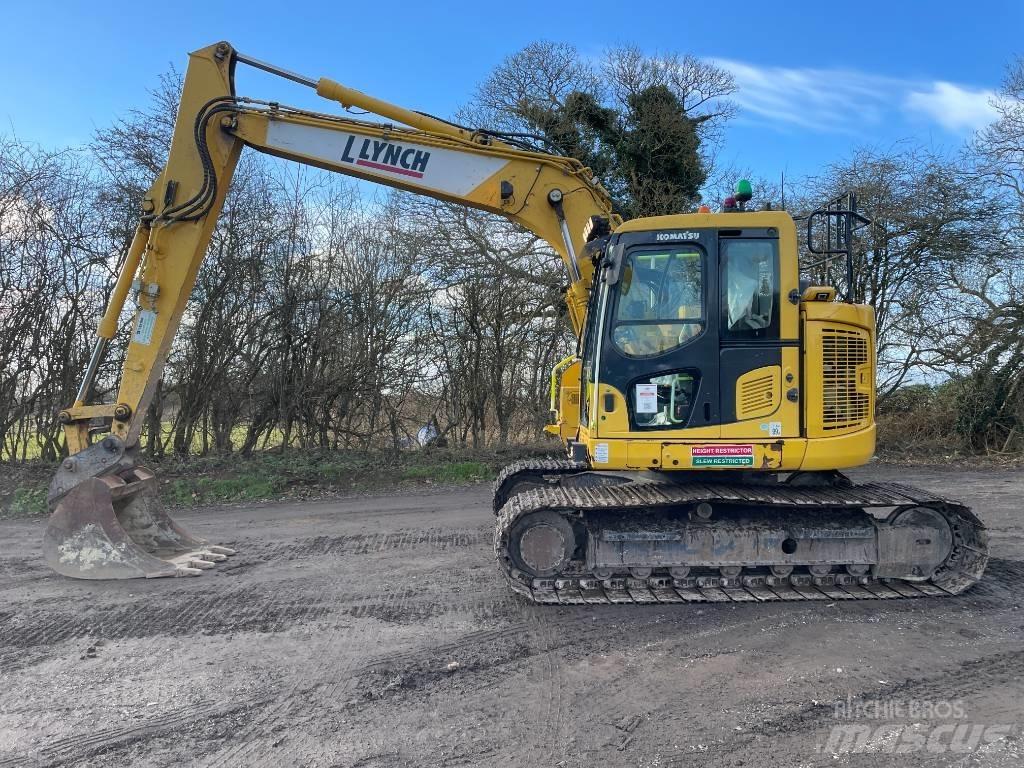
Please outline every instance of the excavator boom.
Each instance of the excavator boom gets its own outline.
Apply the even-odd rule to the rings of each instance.
[[[97,342],[74,404],[60,413],[70,453],[51,485],[48,500],[54,511],[44,542],[44,554],[56,571],[90,579],[193,573],[227,554],[189,535],[163,512],[151,493],[152,473],[138,465],[138,444],[146,411],[153,397],[243,147],[358,178],[473,207],[506,217],[550,243],[566,264],[569,277],[566,298],[571,321],[578,333],[583,326],[593,265],[581,258],[585,226],[592,218],[601,228],[618,221],[607,193],[578,160],[518,148],[484,131],[475,131],[384,102],[325,78],[313,80],[238,54],[229,44],[223,42],[191,53],[167,163],[143,200],[140,222],[97,331]],[[241,62],[315,89],[323,97],[393,122],[372,122],[294,108],[235,95],[234,70]],[[137,307],[115,403],[89,404],[92,384],[131,292],[135,292]],[[93,444],[90,436],[97,420],[110,435]]]

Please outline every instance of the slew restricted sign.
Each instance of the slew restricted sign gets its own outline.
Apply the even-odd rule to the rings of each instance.
[[[691,466],[753,466],[754,462],[753,445],[749,444],[733,444],[731,445],[696,445],[691,447]]]

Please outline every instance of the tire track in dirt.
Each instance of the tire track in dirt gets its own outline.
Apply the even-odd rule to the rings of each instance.
[[[26,647],[44,647],[48,649],[68,639],[82,637],[109,640],[146,637],[158,635],[225,634],[241,631],[271,633],[284,631],[292,624],[323,617],[330,607],[311,600],[298,582],[293,590],[274,590],[268,594],[265,588],[221,584],[212,580],[217,587],[197,593],[194,589],[171,592],[171,602],[154,607],[147,593],[130,606],[118,605],[107,611],[99,611],[84,618],[63,613],[47,616],[44,621],[23,627],[24,633],[10,632],[6,622],[0,633],[0,642],[21,641],[12,654],[24,654]],[[144,724],[125,729],[109,728],[83,736],[75,735],[44,747],[43,755],[54,762],[45,764],[59,765],[131,743],[159,736],[180,726],[224,716],[260,704],[218,705],[206,700],[181,710],[147,720]],[[302,600],[288,600],[289,591],[294,595],[296,589],[302,592]],[[31,662],[38,663],[52,654],[41,654]],[[107,616],[113,613],[113,623]]]
[[[220,705],[208,700],[203,700],[161,715],[150,718],[142,723],[128,727],[112,727],[74,735],[53,741],[42,747],[36,755],[22,754],[0,759],[0,768],[10,768],[32,764],[40,768],[48,768],[67,765],[102,753],[114,751],[131,745],[185,729],[201,720],[205,723],[237,713],[251,707],[253,703]]]
[[[283,590],[275,589],[268,595],[265,587],[233,585],[229,587],[161,593],[159,602],[153,601],[151,592],[135,595],[131,601],[110,605],[82,605],[76,600],[67,599],[65,610],[55,604],[43,610],[31,609],[24,613],[11,611],[12,617],[0,624],[0,643],[6,648],[28,648],[55,645],[64,641],[89,637],[106,640],[145,638],[158,635],[177,636],[192,634],[223,634],[236,631],[273,632],[281,631],[287,623],[302,622],[318,603],[307,595],[289,604],[282,603]]]
[[[353,656],[339,673],[330,678],[326,684],[316,690],[316,695],[319,700],[330,702],[344,701],[355,694],[359,667],[357,660]],[[279,753],[253,756],[255,766],[268,765],[277,767],[282,764],[298,764],[301,758],[317,748],[315,737],[303,734],[301,738],[290,738],[285,744],[285,749]],[[415,592],[398,590],[389,594],[382,604],[382,610],[386,613],[402,613],[404,605]],[[389,750],[380,745],[374,744],[373,733],[357,733],[357,738],[364,743],[369,742],[371,748],[362,750],[371,755],[389,754]],[[308,707],[308,700],[297,698],[291,701],[288,712],[290,717]],[[371,622],[366,625],[373,628],[370,638],[375,641],[382,633],[382,629],[376,628],[376,622]]]
[[[434,697],[446,689],[451,676],[442,662],[450,658],[462,660],[458,674],[460,697],[470,690],[489,690],[508,679],[510,664],[539,663],[545,671],[542,687],[550,706],[542,711],[530,710],[526,722],[509,721],[507,709],[494,702],[495,714],[489,721],[502,725],[502,732],[517,743],[533,745],[538,734],[544,734],[538,751],[530,747],[529,765],[554,765],[564,751],[564,683],[560,654],[564,648],[586,640],[596,630],[589,615],[564,617],[556,626],[548,627],[538,608],[522,601],[515,601],[522,610],[512,615],[513,622],[500,627],[465,634],[450,641],[370,658],[351,671],[357,690],[378,685],[387,679],[400,680],[403,684],[393,692],[400,697]],[[479,744],[456,742],[455,750],[462,749],[466,764],[474,764],[482,757]],[[442,763],[446,765],[462,764],[462,759],[449,754]],[[445,706],[443,697],[437,706]]]
[[[315,676],[311,673],[305,676],[299,675],[286,691],[273,698],[270,704],[259,711],[240,732],[234,735],[234,744],[218,755],[212,755],[205,763],[211,766],[248,764],[242,758],[245,750],[251,750],[254,746],[255,739],[248,738],[256,734],[269,733],[276,720],[284,719],[287,715],[292,699],[298,691],[308,690],[314,687],[307,682]],[[321,636],[319,652],[308,654],[314,658],[324,659],[323,651],[330,647],[332,640],[339,634],[344,634],[346,630],[350,629],[349,625],[336,621],[329,625],[328,631]]]
[[[386,696],[389,689],[411,699],[409,706],[427,708],[438,716],[450,718],[461,711],[461,691],[471,667],[464,667],[467,661],[463,644],[459,640],[464,631],[455,630],[454,623],[465,616],[466,596],[432,586],[427,589],[428,599],[417,606],[428,610],[431,635],[428,642],[441,641],[440,646],[459,649],[437,653],[427,661],[397,667],[387,661],[365,674],[353,673],[345,694],[366,697]],[[386,729],[373,728],[359,731],[361,758],[368,760],[375,755],[388,754],[395,751],[394,735]],[[447,755],[464,749],[463,740],[467,735],[465,730],[453,729],[444,735],[445,743],[442,752]],[[407,615],[414,611],[412,598],[422,595],[419,591],[409,590],[403,594],[396,616]],[[492,602],[484,595],[476,595],[470,602],[477,605]],[[456,547],[467,549],[472,545],[468,538],[454,541]],[[460,664],[456,671],[448,670],[448,663]],[[378,680],[387,680],[385,689],[378,688]],[[404,750],[400,747],[396,756],[401,758]],[[390,611],[382,611],[380,615],[387,616]],[[415,743],[409,747],[423,746]]]
[[[764,626],[774,620],[774,616],[751,614],[734,620],[729,604],[703,608],[703,620],[713,624],[700,630],[687,623],[676,624],[672,619],[685,620],[693,616],[693,607],[684,605],[668,606],[651,612],[650,620],[639,627],[634,624],[605,627],[600,653],[624,653],[643,649],[647,652],[660,651],[671,656],[672,674],[681,674],[689,667],[736,654],[737,648],[721,646],[704,650],[699,647],[702,640],[723,636],[727,638],[759,626],[758,636],[763,637]],[[596,685],[574,691],[576,698],[585,697],[583,701],[570,700],[566,711],[585,710],[589,728],[583,733],[577,733],[574,747],[567,740],[561,757],[565,764],[592,765],[606,763],[609,750],[623,752],[622,765],[630,764],[629,749],[631,743],[646,738],[640,730],[651,715],[649,705],[636,703],[644,698],[636,690],[638,669],[628,655],[626,662],[613,676]],[[658,714],[658,736],[676,730],[687,731],[686,718],[671,708]],[[582,641],[593,653],[593,638]]]
[[[399,624],[418,624],[437,618],[456,613],[466,615],[475,621],[480,622],[509,617],[517,607],[518,599],[512,595],[499,597],[481,596],[480,597],[455,595],[460,600],[445,602],[430,599],[416,600],[424,596],[423,591],[407,588],[398,590],[406,600],[400,612],[394,609],[394,604],[387,602],[378,603],[370,602],[340,611],[356,618],[371,618],[385,622]]]
[[[991,557],[981,580],[965,593],[954,597],[940,599],[958,608],[975,609],[973,608],[1003,609],[1018,605],[1024,600],[1024,562],[1010,559]]]
[[[275,588],[268,598],[266,585],[223,587],[217,577],[206,576],[216,587],[201,590],[189,589],[161,591],[162,604],[155,604],[140,594],[131,602],[82,608],[78,602],[67,597],[33,602],[33,608],[49,603],[45,611],[32,610],[25,614],[8,610],[0,618],[0,643],[5,649],[41,646],[92,636],[104,639],[141,638],[156,635],[177,635],[193,633],[218,634],[237,631],[273,632],[309,616],[308,596],[289,602],[286,589]],[[400,621],[407,608],[413,621],[455,610],[468,610],[481,619],[500,612],[502,601],[465,600],[455,606],[439,603],[413,604],[412,600],[421,593],[409,588],[402,595],[387,591],[384,595],[346,594],[337,596],[336,605],[353,604],[340,610],[355,616],[378,616],[382,619]],[[428,536],[378,537],[372,541],[380,551],[399,550],[423,544],[437,545]],[[314,545],[303,544],[281,548],[279,553],[288,560],[336,551],[321,545],[328,537],[311,539]],[[331,608],[323,604],[316,609],[317,616],[324,616]],[[366,541],[359,544],[360,552],[367,547]],[[443,545],[455,538],[442,537]],[[403,610],[394,610],[399,599]],[[68,610],[59,610],[63,602]],[[253,564],[242,562],[244,568]]]
[[[751,749],[762,751],[765,738],[782,747],[782,739],[793,739],[812,750],[817,742],[812,736],[815,731],[826,732],[829,727],[836,724],[835,707],[838,701],[820,701],[801,705],[777,716],[746,727],[742,732],[708,739],[708,752],[694,752],[692,746],[658,749],[658,765],[669,766],[709,765],[735,765],[740,754]],[[993,686],[1005,685],[1010,681],[1019,680],[1024,672],[1024,650],[1014,650],[990,655],[961,663],[954,669],[925,677],[908,679],[898,683],[865,688],[852,697],[854,701],[870,702],[887,700],[949,702],[987,691]],[[959,766],[963,758],[962,754],[954,758]],[[785,752],[780,752],[780,759],[785,760]],[[869,756],[867,760],[875,760],[878,756]]]
[[[0,558],[0,592],[10,591],[21,588],[29,584],[53,577],[53,573],[47,568],[41,564],[41,557],[37,556],[16,558],[6,557]]]
[[[490,542],[490,537],[481,534],[488,526],[475,531],[457,531],[434,529],[427,531],[405,531],[365,536],[316,537],[280,548],[278,556],[295,559],[328,555],[367,554],[408,551],[426,547],[433,551],[472,546],[481,541]],[[360,674],[373,667],[385,665],[394,659],[394,654],[384,656],[377,660],[357,665],[353,658],[349,663],[333,664],[327,674],[328,684],[323,684],[324,675],[318,671],[337,656],[338,634],[333,634],[320,644],[317,655],[323,662],[304,679],[317,681],[313,686],[304,686],[299,680],[282,699],[282,704],[261,718],[260,730],[265,733],[273,730],[275,721],[289,717],[293,710],[308,706],[307,698],[294,695],[311,687],[317,689],[317,697],[331,703],[350,693]],[[374,618],[378,616],[395,619],[409,613],[413,600],[424,596],[421,590],[399,588],[366,596],[347,609],[338,611],[356,618]],[[285,748],[267,756],[275,766],[306,749],[308,739],[295,738],[284,741]],[[451,612],[452,607],[432,599],[429,595],[426,601],[421,602],[428,614],[442,616]],[[221,758],[235,760],[246,755],[259,766],[260,755],[251,755],[253,749],[240,751],[236,749]],[[361,645],[374,642],[382,631],[376,628],[371,636],[359,639]]]
[[[306,655],[315,662],[305,667],[306,673],[297,675],[287,690],[280,693],[271,705],[265,708],[251,720],[249,725],[235,736],[235,745],[219,755],[212,756],[207,765],[213,766],[242,764],[257,766],[262,758],[272,759],[275,765],[288,764],[279,762],[285,755],[265,755],[253,754],[259,748],[259,737],[270,734],[278,723],[288,720],[294,707],[300,709],[307,702],[305,694],[318,688],[333,676],[344,675],[354,660],[351,654],[338,653],[354,646],[351,641],[356,633],[355,625],[335,621],[329,627],[328,631],[318,638],[315,649]],[[386,607],[391,606],[398,597],[398,593],[392,593],[389,599],[380,600],[380,595],[368,595],[356,603],[371,600],[375,598]],[[380,635],[379,631],[362,639],[362,643],[373,642]],[[375,621],[367,626],[376,626]],[[293,742],[288,751],[295,747]]]
[[[132,603],[107,606],[82,613],[82,606],[76,606],[78,613],[48,610],[44,613],[34,612],[14,623],[7,621],[0,623],[0,643],[13,649],[4,653],[26,662],[25,651],[37,647],[49,649],[66,640],[85,637],[109,640],[146,637],[158,635],[225,634],[241,631],[282,632],[295,623],[322,620],[332,608],[329,604],[310,598],[304,580],[296,581],[284,589],[276,588],[268,592],[267,586],[228,584],[211,578],[212,589],[182,589],[161,593],[162,603],[154,605],[149,594],[138,595]],[[130,729],[107,729],[82,737],[72,737],[49,747],[61,762],[75,753],[76,759],[127,740],[135,741],[159,734],[188,720],[212,715],[189,707],[191,714],[169,715]],[[29,661],[35,664],[51,654],[43,654]],[[237,705],[223,711],[236,711]],[[160,725],[167,717],[168,726]]]
[[[409,551],[425,547],[434,553],[492,544],[493,534],[489,527],[466,530],[429,529],[378,533],[312,537],[295,540],[286,544],[274,543],[247,542],[238,546],[245,547],[252,557],[294,560],[303,558],[332,555],[353,556]]]
[[[439,687],[451,678],[442,661],[449,659],[472,659],[470,663],[463,663],[458,672],[462,686],[469,685],[469,675],[473,675],[472,683],[476,688],[489,687],[499,683],[504,673],[499,670],[504,666],[537,655],[537,649],[528,647],[524,642],[536,627],[524,620],[494,628],[490,628],[459,635],[450,641],[414,647],[404,651],[376,655],[348,665],[336,679],[316,691],[317,699],[325,701],[337,701],[383,687],[389,689],[387,681],[402,681],[390,691],[403,696],[435,696]],[[269,755],[250,755],[254,765],[281,765],[301,757],[314,747],[308,739],[289,739],[282,748]],[[391,747],[371,733],[358,736],[370,742],[367,754]],[[562,642],[549,642],[549,647],[554,650],[587,634],[581,631],[570,635]],[[593,631],[592,623],[587,616],[577,620],[581,628]],[[524,609],[536,611],[536,607],[517,600]],[[478,749],[469,744],[470,754],[479,757]],[[270,759],[268,763],[260,762],[261,756]],[[391,609],[401,608],[397,602]],[[299,704],[308,706],[308,702],[304,701]],[[371,696],[367,703],[376,700]]]
[[[280,589],[274,591],[278,601],[283,605],[291,605],[297,600],[302,600],[306,594],[304,587],[300,585],[293,591]],[[290,697],[282,702],[279,698],[277,701],[281,702],[281,709],[282,717],[289,717],[291,714],[291,702]],[[285,628],[284,623],[284,617],[282,616],[276,625],[276,631],[280,631]],[[295,685],[292,689],[293,691],[299,686]]]
[[[531,637],[537,626],[544,626],[542,621],[532,624],[525,611],[518,616],[518,620],[499,627],[479,630],[465,634],[450,642],[416,648],[407,651],[376,656],[365,660],[358,666],[358,671],[369,671],[379,666],[421,663],[426,657],[456,653],[460,648],[480,646]],[[548,643],[548,648],[555,649],[583,641],[592,634],[604,632],[604,627],[596,626],[589,613],[564,618],[558,625],[560,629],[570,629],[574,631],[562,633],[557,642]],[[517,600],[526,609],[532,608],[539,613],[545,609]]]
[[[734,643],[736,637],[753,637],[771,647],[771,637],[795,623],[802,624],[828,620],[820,606],[803,608],[796,617],[780,603],[766,603],[751,611],[728,603],[695,608],[683,604],[650,609],[649,620],[640,625],[633,623],[608,625],[601,639],[600,653],[627,653],[642,649],[647,653],[664,653],[670,658],[671,674],[681,676],[687,668],[714,662],[741,653]],[[653,715],[649,706],[636,703],[644,698],[636,691],[639,657],[628,657],[622,668],[598,686],[575,691],[577,697],[585,695],[585,700],[569,702],[570,711],[584,709],[590,727],[584,736],[578,737],[575,750],[567,749],[564,756],[567,764],[592,765],[606,763],[609,752],[622,751],[621,765],[631,764],[630,747],[647,738],[642,729],[649,718],[657,718],[655,741],[645,745],[645,754],[658,754],[656,765],[692,765],[699,756],[691,751],[679,751],[688,758],[682,763],[660,761],[663,751],[651,752],[658,739],[670,733],[686,733],[694,727],[687,715],[670,706]],[[582,643],[594,653],[593,639],[588,637]],[[701,618],[692,621],[699,612]]]
[[[563,677],[561,667],[561,658],[556,655],[560,648],[554,637],[550,613],[535,606],[529,606],[523,612],[532,642],[543,659],[542,666],[543,703],[533,712],[537,719],[529,730],[530,735],[543,734],[543,738],[538,742],[531,742],[531,747],[537,750],[533,765],[554,765],[564,754],[564,742],[561,736],[562,728],[562,697]]]
[[[359,732],[358,736],[365,754],[360,760],[364,760],[377,755],[388,755],[394,752],[394,744],[390,742],[384,743],[380,737],[380,731]],[[350,672],[343,677],[335,680],[325,691],[325,698],[330,701],[343,697],[353,696],[357,691],[359,676]],[[390,609],[385,608],[383,614],[391,613],[399,615],[407,611],[410,600],[419,594],[416,590],[405,590],[397,593]],[[442,638],[446,636],[446,629],[443,625],[434,629]],[[303,753],[308,753],[311,747],[308,739],[305,743],[300,745]],[[272,761],[265,765],[276,765]]]

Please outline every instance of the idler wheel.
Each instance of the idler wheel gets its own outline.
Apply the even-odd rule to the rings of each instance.
[[[551,577],[561,572],[570,562],[576,548],[575,534],[569,522],[555,512],[543,511],[524,516],[512,529],[509,541],[510,555],[516,566],[532,577],[539,578]]]

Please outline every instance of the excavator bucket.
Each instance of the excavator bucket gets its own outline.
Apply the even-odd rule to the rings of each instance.
[[[85,579],[120,579],[191,575],[198,575],[234,553],[231,549],[210,545],[190,534],[166,513],[152,491],[153,474],[141,467],[130,467],[119,472],[81,480],[59,497],[44,534],[43,555],[49,566],[64,576]]]

